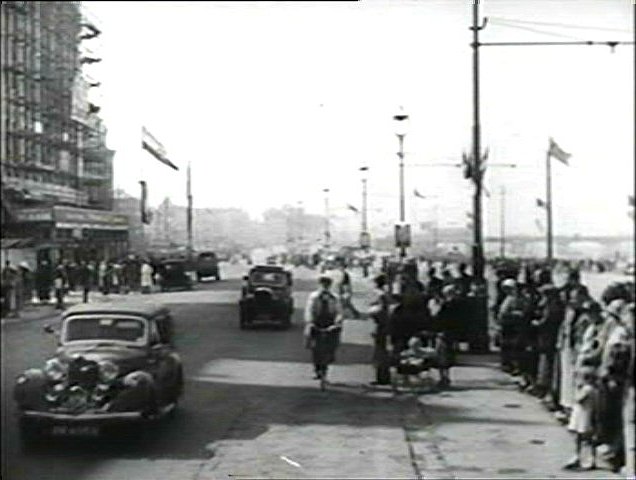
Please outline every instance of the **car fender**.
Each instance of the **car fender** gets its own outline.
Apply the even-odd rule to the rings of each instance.
[[[156,382],[150,373],[141,370],[137,370],[129,373],[123,378],[122,382],[125,388],[114,398],[109,407],[109,411],[119,411],[144,410],[151,407],[156,398]]]
[[[34,368],[27,370],[17,377],[14,392],[14,400],[23,408],[31,409],[41,407],[45,405],[44,396],[48,382],[43,370]]]

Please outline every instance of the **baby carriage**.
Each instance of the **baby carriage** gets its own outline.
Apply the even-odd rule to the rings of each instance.
[[[437,368],[439,364],[440,354],[444,346],[443,336],[436,332],[427,331],[423,331],[410,338],[407,349],[400,351],[394,363],[395,373],[392,377],[393,390],[397,392],[400,382],[404,387],[411,386],[411,377],[415,377],[429,384],[431,380],[428,373],[431,368]]]

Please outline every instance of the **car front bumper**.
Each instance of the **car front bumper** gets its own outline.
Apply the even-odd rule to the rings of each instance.
[[[106,424],[137,421],[145,419],[144,415],[140,412],[87,412],[75,414],[69,413],[48,412],[29,410],[19,413],[23,419],[40,423],[63,424],[82,424],[86,423],[95,424]]]

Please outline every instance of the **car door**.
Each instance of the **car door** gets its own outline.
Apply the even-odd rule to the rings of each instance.
[[[148,359],[149,371],[152,375],[155,381],[156,388],[156,392],[160,404],[165,404],[166,400],[169,396],[171,375],[171,365],[168,358],[168,351],[169,347],[162,341],[155,318],[149,320],[149,354]]]

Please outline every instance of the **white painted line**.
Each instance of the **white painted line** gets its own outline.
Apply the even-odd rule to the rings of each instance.
[[[302,468],[300,464],[296,462],[295,462],[284,456],[280,456],[281,459],[287,463],[293,466],[298,468]]]

